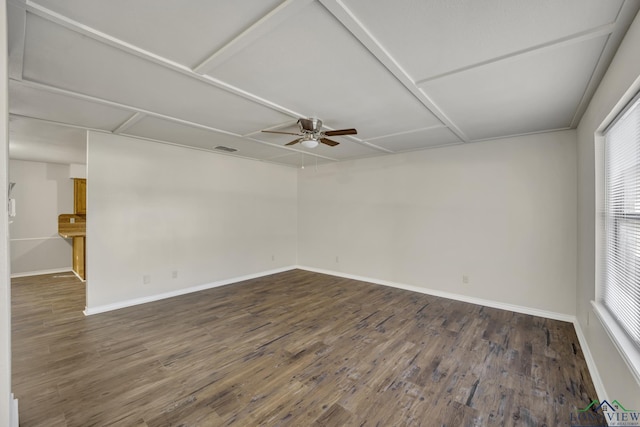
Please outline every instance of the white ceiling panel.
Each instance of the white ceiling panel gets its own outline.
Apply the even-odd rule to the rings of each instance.
[[[9,125],[9,155],[11,159],[15,159],[59,163],[77,163],[82,164],[86,163],[86,130],[82,129],[59,125],[23,117],[10,116]]]
[[[114,129],[131,116],[131,112],[108,106],[26,86],[10,79],[9,84],[9,103],[11,113],[25,116],[81,126],[94,129],[100,129],[110,131]]]
[[[238,1],[216,0],[181,1],[165,0],[108,0],[38,0],[37,3],[55,12],[102,32],[153,53],[190,67],[195,65],[220,48],[278,5],[282,0],[246,0]]]
[[[11,0],[8,12],[9,108],[14,117],[30,117],[207,149],[219,144],[239,149],[237,155],[301,167],[302,152],[322,157],[322,162],[359,158],[576,126],[640,6],[640,0],[407,0],[388,1],[348,0],[195,0],[187,2],[168,0]],[[296,136],[261,134],[260,129],[297,130],[297,115],[321,118],[328,129],[357,128],[356,136],[334,137],[339,146],[308,149],[301,146],[282,147]]]
[[[208,73],[214,77],[308,116],[320,117],[328,126],[335,128],[356,127],[361,138],[366,138],[439,124],[438,120],[391,74],[319,3],[310,3],[298,16],[293,16],[272,31]]]
[[[462,142],[456,135],[447,128],[442,126],[394,135],[387,136],[370,140],[369,142],[395,152],[407,151],[439,146],[458,143]]]
[[[259,159],[287,154],[287,150],[281,149],[246,139],[204,129],[184,125],[152,117],[146,117],[127,129],[122,133],[132,136],[142,137],[210,150],[217,152],[214,148],[219,145],[235,149],[239,151],[230,154],[245,157]]]
[[[549,130],[569,127],[590,77],[584,70],[593,70],[607,38],[602,37],[584,42],[548,49],[538,53],[491,64],[427,82],[420,88],[473,140],[535,132],[541,129]]]
[[[345,0],[346,5],[372,34],[392,55],[415,81],[438,75],[549,42],[615,21],[623,0],[534,0],[401,0],[375,3],[374,8],[369,0]]]
[[[27,79],[70,90],[154,112],[241,134],[252,131],[290,119],[290,117],[228,92],[91,39],[28,13],[27,24],[28,29],[25,48],[24,75]]]

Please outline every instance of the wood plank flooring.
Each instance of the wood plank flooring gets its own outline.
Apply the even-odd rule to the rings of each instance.
[[[296,270],[153,303],[87,317],[82,314],[85,299],[84,286],[74,276],[62,274],[13,279],[13,390],[19,400],[21,426],[271,426],[569,426],[570,413],[587,405],[596,395],[572,324],[510,312],[304,271]]]

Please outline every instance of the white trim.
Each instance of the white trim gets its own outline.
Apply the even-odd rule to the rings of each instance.
[[[563,127],[561,128],[557,128],[535,131],[512,134],[500,136],[483,138],[475,139],[471,140],[471,142],[476,143],[489,141],[493,141],[511,138],[521,137],[526,136],[537,135],[549,133],[561,132],[575,130],[574,128],[568,127]]]
[[[577,318],[572,315],[544,310],[479,298],[416,286],[361,276],[304,266],[297,266],[296,268],[303,270],[372,283],[430,295],[499,309],[557,320],[574,323]]]
[[[631,25],[637,13],[636,7],[630,0],[625,0],[622,4],[614,21],[615,25],[611,33],[607,36],[606,40],[587,85],[570,124],[570,128],[576,128],[579,124],[607,70],[621,43],[628,29]]]
[[[591,301],[594,311],[608,335],[626,364],[637,384],[640,385],[640,351],[631,339],[627,335],[622,328],[603,305],[595,301]]]
[[[22,10],[22,14],[18,23],[15,19],[12,22],[12,27],[19,28],[8,34],[14,41],[13,45],[8,48],[11,54],[8,58],[8,74],[10,78],[22,79],[24,63],[24,54],[26,35],[26,6],[24,2],[9,0],[7,3],[7,15],[9,15],[9,7],[16,7]]]
[[[19,241],[24,241],[43,240],[55,240],[59,239],[63,240],[65,239],[58,235],[58,236],[41,237],[23,238],[18,238],[10,239],[10,242]]]
[[[237,137],[242,137],[242,135],[208,126],[156,112],[135,107],[125,104],[97,97],[42,83],[26,79],[19,81],[11,79],[11,81],[22,86],[38,90],[43,90],[52,93],[111,107],[127,111],[133,113],[138,113],[184,125]],[[96,130],[105,133],[113,133],[109,130],[100,129]],[[29,115],[24,117],[32,118]]]
[[[135,112],[135,113],[114,129],[111,132],[114,134],[119,134],[124,132],[128,129],[135,124],[139,122],[146,117],[146,114],[141,112]]]
[[[295,265],[261,272],[232,278],[204,284],[154,295],[147,296],[118,302],[94,307],[86,307],[83,313],[87,316],[147,303],[205,290],[248,280],[259,278],[265,276],[284,272],[296,269]]]
[[[18,273],[12,273],[10,278],[15,278],[31,276],[50,274],[61,273],[74,273],[71,267],[65,267],[61,268],[33,271]]]
[[[446,125],[440,123],[417,129],[406,130],[384,135],[373,137],[366,139],[369,141],[374,141],[380,139],[393,137],[407,135],[420,132],[437,129],[449,129]]]
[[[286,0],[237,36],[208,57],[202,60],[192,68],[194,72],[200,74],[206,74],[236,54],[243,49],[261,38],[266,34],[279,26],[287,19],[297,14],[313,1],[310,0]]]
[[[279,146],[276,144],[263,141],[253,138],[248,138],[248,140],[258,143],[271,146],[275,148],[280,148],[285,150],[288,152],[283,152],[276,156],[263,159],[243,156],[231,153],[227,153],[217,150],[204,148],[196,146],[191,146],[169,141],[167,141],[140,136],[132,134],[122,133],[118,134],[119,135],[125,137],[169,145],[200,151],[202,151],[222,155],[258,161],[267,161],[274,158],[296,154],[307,154],[311,156],[320,158],[331,161],[340,161],[337,159],[289,147]],[[99,131],[99,133],[107,133],[109,132]]]
[[[615,21],[600,26],[575,33],[518,51],[509,53],[470,65],[465,66],[439,74],[420,79],[415,82],[416,86],[420,87],[435,80],[445,78],[455,74],[463,73],[472,70],[504,62],[511,62],[544,52],[594,39],[609,35],[614,32],[616,25]]]
[[[377,60],[382,65],[435,117],[443,123],[459,138],[464,142],[470,142],[469,138],[445,113],[414,81],[409,74],[373,35],[373,34],[356,16],[347,6],[343,0],[320,0],[320,3],[346,28],[351,32],[354,36]]]
[[[583,332],[577,317],[573,322],[577,337],[587,364],[599,401],[607,400],[607,395],[606,390],[595,361],[588,345],[588,342]]]
[[[29,116],[22,115],[13,113],[10,113],[9,116],[11,118],[20,118],[27,119],[39,122],[51,124],[58,126],[66,127],[70,128],[83,130],[87,131],[88,130],[96,132],[107,133],[111,133],[110,131],[102,129],[93,128],[85,126],[76,125],[68,123],[50,120]],[[21,83],[22,81],[19,82],[15,80],[9,80],[13,82]]]
[[[63,27],[104,44],[149,61],[171,70],[242,97],[248,100],[272,109],[289,116],[297,118],[302,116],[286,108],[216,79],[196,71],[186,66],[146,50],[81,23],[51,10],[30,0],[26,0],[26,7],[27,11]]]
[[[79,275],[75,270],[71,270],[71,271],[81,282],[85,283],[86,281],[86,279],[85,279],[80,276]]]
[[[19,418],[18,399],[15,398],[13,393],[11,393],[11,400],[10,407],[11,405],[10,422],[10,426],[13,427],[19,427]]]

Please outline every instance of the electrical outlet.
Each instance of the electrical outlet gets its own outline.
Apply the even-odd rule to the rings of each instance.
[[[149,284],[151,283],[151,279],[150,275],[144,275],[143,278],[143,284]]]
[[[464,284],[468,284],[469,282],[469,276],[467,274],[463,274],[462,279],[462,283]]]
[[[172,270],[172,277],[173,279],[177,279],[178,277],[178,271],[174,270],[173,272]]]
[[[339,263],[339,258],[337,255],[335,258],[335,262],[338,263]]]
[[[271,261],[275,261],[275,255],[272,255],[271,259],[273,260]]]

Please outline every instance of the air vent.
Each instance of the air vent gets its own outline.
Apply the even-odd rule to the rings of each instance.
[[[229,153],[239,151],[236,149],[223,146],[216,146],[214,149],[222,151],[229,152]]]

